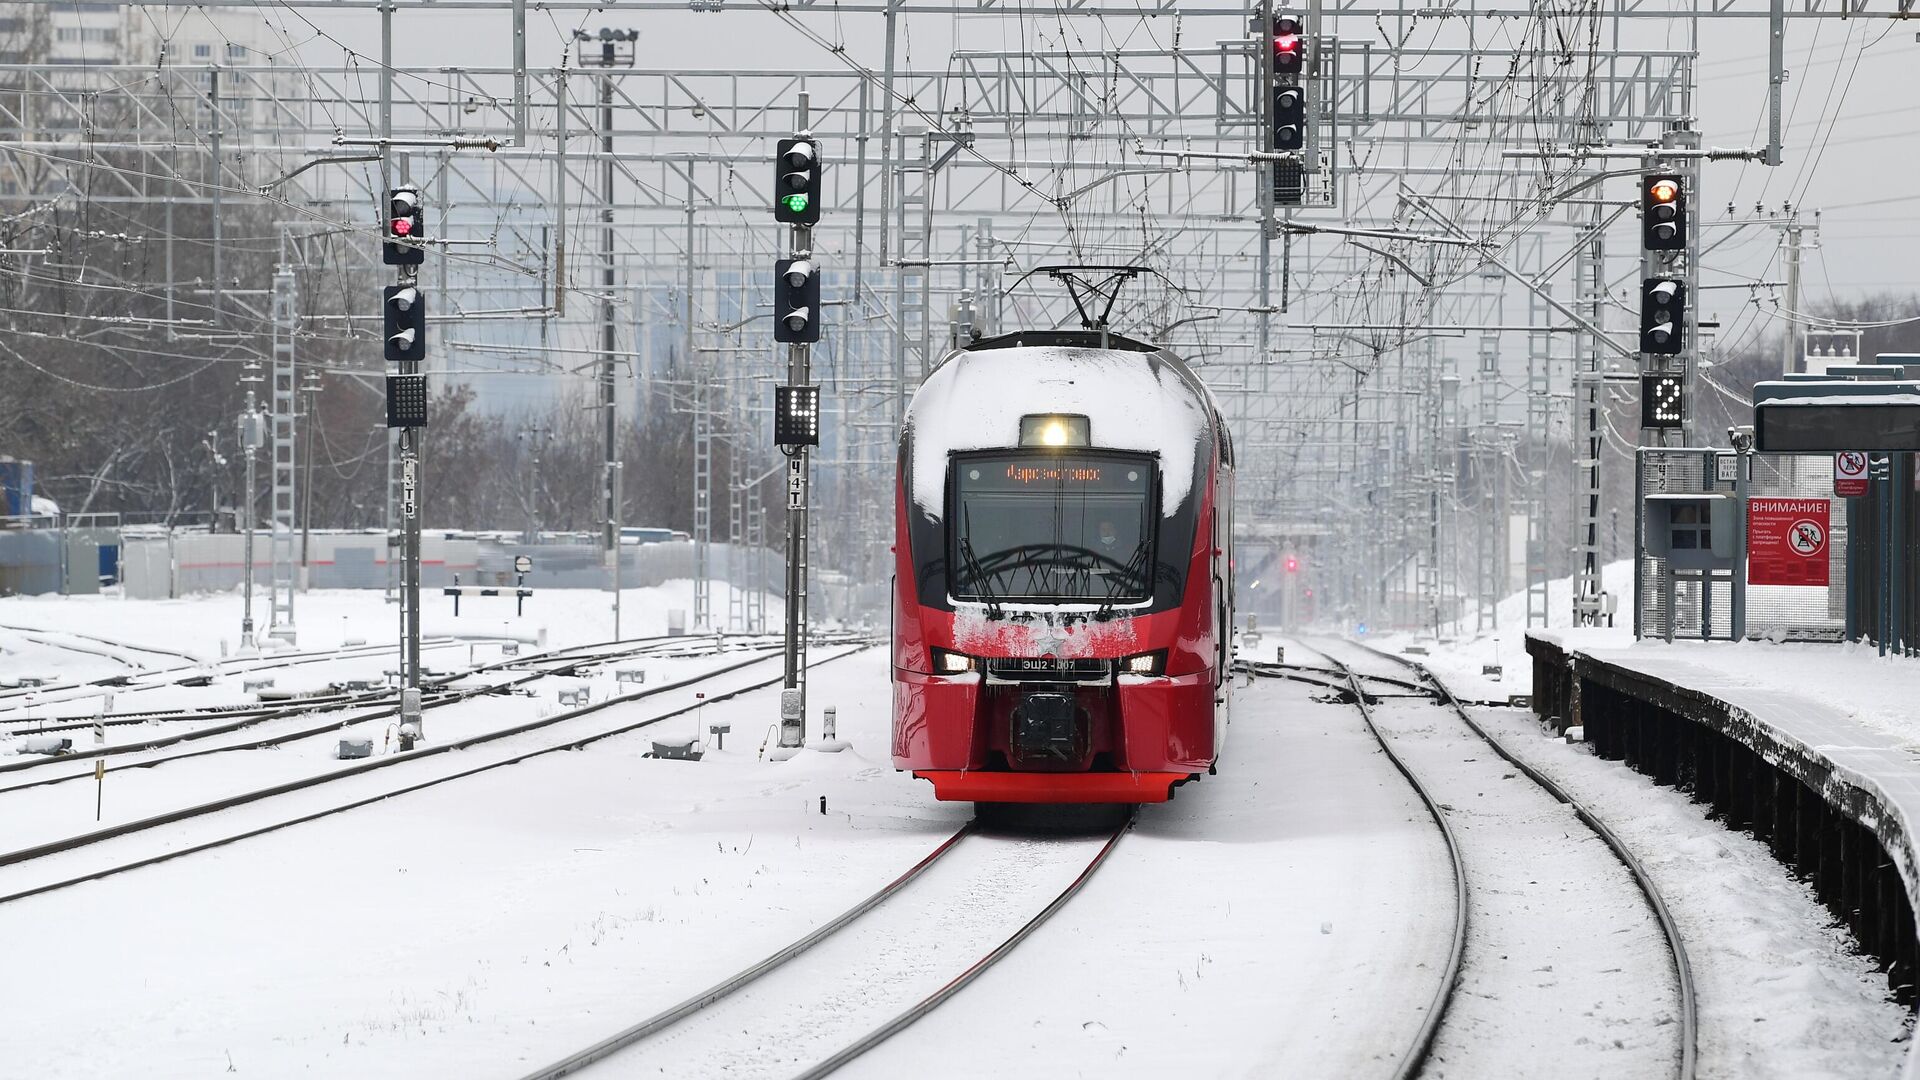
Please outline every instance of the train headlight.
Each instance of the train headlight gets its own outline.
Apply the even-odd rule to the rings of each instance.
[[[1090,445],[1090,419],[1084,415],[1062,414],[1032,414],[1021,417],[1019,445],[1049,448],[1084,447]]]
[[[976,662],[971,656],[935,647],[931,649],[934,670],[936,674],[949,675],[968,673],[976,670]]]
[[[1121,661],[1121,672],[1125,674],[1149,676],[1161,676],[1164,672],[1167,654],[1165,650],[1158,650],[1151,652],[1133,655]]]

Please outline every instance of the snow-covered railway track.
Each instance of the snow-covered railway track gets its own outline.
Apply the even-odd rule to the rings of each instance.
[[[1687,950],[1663,897],[1633,852],[1590,810],[1547,776],[1529,766],[1480,725],[1442,682],[1423,666],[1356,642],[1316,640],[1313,650],[1350,675],[1353,696],[1384,745],[1394,741],[1457,806],[1439,803],[1465,830],[1468,865],[1478,865],[1473,910],[1489,913],[1468,943],[1465,974],[1443,1007],[1449,1009],[1468,982],[1475,1005],[1443,1017],[1442,1030],[1459,1029],[1453,1038],[1437,1037],[1433,1056],[1469,1073],[1491,1067],[1513,1070],[1516,1058],[1475,1060],[1467,1055],[1487,1053],[1486,1009],[1475,1007],[1511,988],[1527,994],[1541,1014],[1562,1019],[1573,1011],[1602,1020],[1620,1057],[1595,1066],[1622,1074],[1651,1075],[1651,1057],[1665,1057],[1679,1080],[1692,1080],[1696,1070],[1697,1007]],[[1555,820],[1502,783],[1513,778],[1517,769],[1542,793],[1585,826],[1617,867],[1599,866]],[[1407,704],[1387,706],[1384,718],[1372,713],[1361,680],[1405,683],[1388,669],[1411,676],[1430,702],[1443,706],[1457,724],[1433,725],[1431,708]],[[1565,1025],[1550,1022],[1529,1031],[1530,1044],[1542,1063],[1566,1062],[1576,1040],[1589,1046],[1606,1041],[1578,1035]],[[1546,844],[1525,860],[1517,875],[1490,853],[1525,849],[1531,834]],[[1668,977],[1672,1011],[1646,1001],[1646,984]],[[1622,943],[1615,952],[1551,939],[1570,931],[1592,940]],[[1465,756],[1476,746],[1493,750],[1504,766]],[[1605,882],[1621,868],[1631,880],[1632,891]],[[1651,965],[1647,955],[1664,952],[1660,970],[1631,972]],[[1534,962],[1557,955],[1564,970]],[[1539,1037],[1559,1031],[1563,1045]],[[1637,901],[1637,910],[1621,910],[1621,905]]]
[[[343,692],[260,705],[243,704],[205,708],[123,713],[63,724],[21,727],[5,733],[17,737],[91,730],[97,725],[109,732],[163,722],[181,730],[116,739],[112,744],[47,756],[28,756],[0,762],[0,793],[93,776],[92,760],[106,757],[114,768],[150,766],[224,751],[261,749],[328,734],[356,724],[398,715],[398,691],[382,689],[357,693]],[[435,710],[491,694],[506,693],[546,677],[588,674],[607,664],[638,659],[685,659],[734,649],[777,648],[779,639],[662,638],[563,649],[532,656],[511,658],[423,680],[423,710]],[[306,719],[326,715],[327,720],[250,739],[224,740],[220,737],[281,719]],[[499,672],[517,673],[503,681],[482,686],[454,687],[455,682]],[[162,755],[153,752],[189,743],[197,745]],[[28,773],[30,779],[9,781],[9,773]],[[90,762],[86,768],[70,768],[75,761]]]
[[[1288,678],[1338,689],[1337,684],[1315,677],[1330,673],[1338,677],[1362,717],[1363,723],[1390,763],[1407,782],[1427,810],[1442,837],[1454,879],[1452,934],[1447,955],[1422,1020],[1409,1043],[1399,1051],[1390,1075],[1394,1080],[1408,1080],[1419,1075],[1432,1049],[1442,1020],[1458,985],[1464,955],[1468,921],[1468,882],[1458,841],[1441,806],[1376,725],[1368,698],[1356,673],[1328,655],[1331,667],[1319,668],[1282,663],[1250,663],[1244,668],[1257,676]],[[1310,673],[1306,679],[1295,675],[1296,670]]]
[[[39,643],[80,653],[112,659],[128,667],[145,668],[149,666],[125,655],[129,653],[163,657],[170,661],[183,660],[197,664],[199,659],[190,654],[177,650],[135,644],[77,631],[49,629],[5,624],[0,624],[0,629],[28,635],[42,635],[35,640]],[[73,641],[60,641],[56,638],[67,638]]]
[[[346,763],[329,771],[234,794],[0,854],[0,904],[195,853],[558,751],[577,749],[598,741],[641,730],[710,705],[780,684],[780,677],[764,678],[756,668],[780,656],[766,651],[712,671],[472,736],[424,744],[410,751]],[[682,695],[657,705],[636,720],[629,713],[601,716],[604,711],[702,687],[702,697],[689,701]],[[852,644],[821,651],[811,666],[818,666],[867,648],[868,644]]]
[[[585,1072],[590,1076],[761,1077],[812,1080],[824,1078],[895,1036],[945,1002],[1004,957],[1069,902],[1108,858],[1132,824],[1131,814],[1103,837],[1034,839],[987,835],[971,821],[902,875],[814,931],[707,989],[558,1062],[529,1073],[525,1080],[552,1080]]]
[[[395,655],[395,646],[384,643],[377,645],[355,646],[298,652],[231,657],[209,662],[201,661],[155,668],[145,668],[109,677],[0,689],[0,712],[21,712],[76,702],[92,702],[109,690],[120,696],[178,686],[196,686],[217,677],[244,676],[342,660]],[[422,640],[422,651],[446,649],[468,644],[455,639],[429,637]],[[155,715],[183,710],[154,710]],[[24,635],[30,642],[40,640]]]

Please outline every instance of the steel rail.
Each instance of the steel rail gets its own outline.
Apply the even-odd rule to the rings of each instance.
[[[163,648],[137,645],[82,632],[63,629],[26,627],[9,624],[0,624],[0,630],[7,630],[25,634],[59,634],[129,652],[142,653],[176,659],[183,659],[195,664],[200,663],[199,658],[184,652]],[[72,651],[118,660],[130,667],[144,668],[144,666],[123,660],[113,654],[91,649],[85,649],[61,643],[41,640],[36,642],[55,648],[66,648]]]
[[[56,685],[0,688],[0,711],[11,712],[27,706],[14,700],[22,697],[58,693],[70,695],[38,702],[46,705],[65,704],[97,695],[87,691],[114,690],[131,694],[181,684],[182,680],[161,678],[185,674],[189,679],[209,675],[222,677],[241,676],[349,658],[373,657],[392,652],[394,646],[382,644],[249,657],[228,657],[211,663],[216,670],[201,662],[164,668],[145,668],[114,676],[61,683]],[[423,640],[423,648],[445,648],[461,644],[457,639],[435,636]],[[91,653],[91,650],[73,650],[68,645],[27,637],[32,641],[52,647]]]
[[[771,655],[762,655],[719,668],[709,673],[515,725],[355,763],[345,767],[121,823],[69,837],[0,854],[0,868],[159,826],[222,810],[342,778],[356,776],[407,761],[413,761],[546,727],[616,704],[635,701],[688,686],[765,661]],[[337,728],[337,723],[329,723],[322,731]]]
[[[106,726],[141,724],[160,717],[175,722],[225,717],[228,721],[150,739],[1,763],[0,773],[37,769],[56,763],[142,752],[222,734],[289,716],[332,713],[364,707],[376,710],[361,716],[332,719],[317,727],[270,736],[256,742],[230,744],[138,762],[135,767],[146,767],[210,753],[254,749],[321,735],[344,726],[394,715],[398,712],[397,697],[391,688],[360,694],[295,699],[266,706],[235,705],[196,712],[181,710],[160,714],[133,713],[42,728],[11,731],[12,736],[25,736],[87,729],[99,724]],[[423,688],[444,693],[423,700],[423,708],[436,708],[507,691],[545,677],[579,674],[580,669],[641,657],[676,658],[714,653],[668,653],[667,646],[706,638],[663,637],[632,639],[636,646],[619,652],[582,657],[572,655],[585,648],[602,649],[617,643],[576,646],[531,656],[507,659],[431,678]],[[482,687],[450,689],[452,683],[478,675],[553,663],[562,665]],[[90,771],[1,787],[0,793],[92,775]],[[779,644],[769,634],[737,639],[747,648],[773,648]],[[766,643],[756,646],[751,642],[764,636]],[[828,637],[825,644],[839,643]]]
[[[225,716],[228,720],[159,737],[41,757],[0,763],[0,773],[40,769],[63,762],[89,760],[142,752],[216,736],[279,719],[308,714],[332,714],[358,708],[372,709],[362,716],[334,717],[317,726],[271,735],[255,741],[198,749],[139,762],[141,768],[213,753],[255,749],[322,735],[345,726],[398,714],[397,694],[389,688],[365,693],[290,700],[270,706],[235,706],[236,713],[218,709],[169,715],[174,722]],[[423,701],[423,708],[436,708],[502,692],[545,677],[575,674],[580,667],[653,654],[657,641],[621,653],[582,659],[570,656],[572,649],[493,663],[429,679],[422,689],[444,692]],[[499,684],[448,690],[453,682],[499,670],[516,670],[532,664],[558,662],[561,667],[533,671]],[[97,723],[107,726],[145,723],[152,717],[137,713],[37,730],[12,732],[17,736],[69,730],[85,730]],[[94,775],[90,770],[0,787],[2,793]]]
[[[1460,847],[1440,804],[1414,774],[1374,722],[1369,699],[1360,684],[1360,676],[1347,665],[1321,650],[1309,649],[1325,657],[1347,679],[1348,689],[1367,729],[1390,762],[1418,796],[1441,832],[1454,875],[1454,930],[1444,968],[1422,1022],[1392,1073],[1394,1080],[1409,1080],[1419,1074],[1430,1054],[1441,1023],[1451,1003],[1461,975],[1469,917],[1469,886]],[[1281,675],[1259,671],[1262,667],[1285,668],[1294,664],[1253,665],[1256,674]]]
[[[756,963],[693,996],[556,1063],[527,1074],[525,1080],[557,1080],[604,1059],[663,1030],[708,1007],[791,961],[892,897],[975,830],[975,822],[969,821],[911,868],[829,922]]]
[[[977,835],[977,822],[970,821],[906,872],[832,920],[763,959],[691,997],[562,1060],[526,1074],[521,1080],[561,1080],[671,1027],[775,971],[893,897],[967,837]],[[796,1080],[826,1076],[889,1039],[949,999],[1010,952],[1062,908],[1078,892],[1105,861],[1134,822],[1130,812],[1080,873],[1044,908],[969,967],[900,1014],[798,1075]]]
[[[987,954],[935,991],[892,1019],[826,1059],[796,1075],[795,1080],[817,1080],[827,1076],[890,1039],[951,998],[1010,953],[1071,900],[1107,860],[1121,839],[1134,825],[1134,815],[1130,812],[1085,868],[1043,909]]]
[[[1441,679],[1422,664],[1358,642],[1346,640],[1346,644],[1408,668],[1431,686],[1430,694],[1447,705],[1470,730],[1500,756],[1561,803],[1569,807],[1583,824],[1599,836],[1630,874],[1659,923],[1673,962],[1680,1007],[1681,1051],[1677,1074],[1680,1080],[1694,1080],[1697,1069],[1697,1006],[1690,964],[1684,941],[1660,892],[1639,860],[1619,837],[1578,800],[1547,775],[1520,758],[1477,722]]]
[[[555,752],[569,751],[683,716],[702,708],[780,684],[778,676],[706,698],[701,701],[641,720],[490,762],[208,840],[136,858],[123,863],[0,895],[0,905],[208,850],[497,769]],[[223,799],[133,823],[143,828],[240,806],[270,796],[306,788],[396,762],[409,761],[548,726],[673,689],[680,689],[767,659],[763,656],[702,676],[597,703],[504,730],[376,760],[364,768],[337,771]],[[136,831],[129,827],[116,827],[0,856],[0,866],[24,862],[23,852],[35,857],[67,851]],[[809,664],[817,667],[873,647],[869,643]]]

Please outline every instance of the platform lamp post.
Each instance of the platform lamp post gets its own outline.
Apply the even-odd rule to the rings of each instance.
[[[614,638],[620,635],[620,585],[619,486],[622,480],[622,465],[618,459],[616,390],[616,329],[614,307],[616,280],[614,232],[615,168],[613,157],[613,68],[634,66],[638,29],[601,28],[594,34],[582,29],[573,30],[578,65],[601,69],[599,98],[602,153],[602,294],[600,298],[602,337],[598,406],[602,411],[604,448],[603,467],[603,552],[608,564],[613,592]]]

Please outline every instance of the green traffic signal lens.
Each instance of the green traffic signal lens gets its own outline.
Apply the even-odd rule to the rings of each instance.
[[[809,196],[804,193],[783,196],[781,200],[786,209],[794,213],[803,213],[809,205]]]

